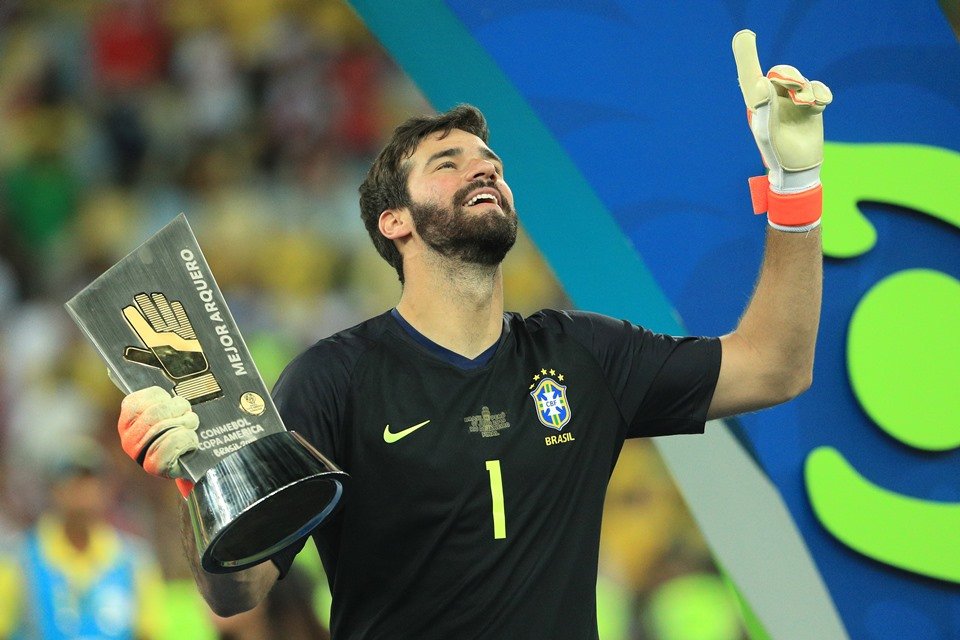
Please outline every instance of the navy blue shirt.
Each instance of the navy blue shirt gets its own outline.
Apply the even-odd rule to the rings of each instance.
[[[479,366],[464,369],[415,337],[388,312],[317,343],[290,363],[274,389],[275,401],[286,427],[303,435],[352,476],[341,512],[313,533],[333,594],[331,629],[336,640],[549,638],[553,640],[597,639],[595,590],[602,509],[608,480],[625,438],[702,432],[720,368],[720,341],[713,338],[674,338],[598,314],[544,310],[527,318],[505,313],[504,331],[491,356]],[[302,543],[280,553],[273,559],[284,575]]]

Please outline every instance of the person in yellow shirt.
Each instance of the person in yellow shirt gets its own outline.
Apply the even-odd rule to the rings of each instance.
[[[114,640],[154,640],[160,636],[164,617],[162,609],[163,583],[154,558],[143,542],[116,529],[106,518],[110,499],[102,454],[92,443],[84,442],[71,447],[49,470],[50,506],[32,527],[6,549],[0,559],[0,640],[56,640],[74,638]]]

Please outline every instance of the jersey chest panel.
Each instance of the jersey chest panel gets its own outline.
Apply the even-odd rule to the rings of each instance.
[[[509,588],[514,571],[563,574],[582,562],[588,577],[596,570],[595,544],[587,540],[598,540],[603,496],[622,433],[619,415],[595,361],[572,341],[561,339],[538,340],[520,335],[484,369],[464,372],[436,361],[406,344],[389,345],[372,360],[377,366],[360,366],[354,383],[348,448],[352,475],[351,492],[344,512],[345,529],[368,539],[365,548],[376,547],[393,580],[408,581],[422,594],[436,588],[439,598],[461,589],[465,595],[481,586],[467,583],[467,576],[483,576],[484,588]],[[587,548],[553,564],[554,554],[528,553],[534,546],[553,546],[560,555],[567,544]]]

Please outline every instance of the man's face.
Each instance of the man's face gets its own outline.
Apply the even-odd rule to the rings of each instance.
[[[410,159],[410,169],[407,183],[412,202],[409,208],[417,231],[426,244],[441,255],[465,262],[491,266],[499,264],[517,239],[517,217],[513,207],[513,195],[503,176],[502,162],[479,137],[455,128],[445,137],[440,133],[431,134],[420,143]]]
[[[102,477],[96,473],[81,472],[59,479],[51,490],[54,505],[61,516],[69,520],[81,519],[87,521],[95,521],[102,518],[107,508],[107,489]]]

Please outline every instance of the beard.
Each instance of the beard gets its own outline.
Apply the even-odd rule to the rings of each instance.
[[[500,195],[502,213],[489,208],[481,212],[469,211],[465,205],[466,196],[476,189],[492,185],[479,180],[458,191],[452,199],[452,206],[446,208],[438,203],[410,203],[409,208],[416,228],[427,245],[441,256],[467,263],[486,266],[495,266],[500,264],[516,240],[518,223],[517,216],[510,204]],[[488,205],[474,205],[478,207],[488,207]]]

